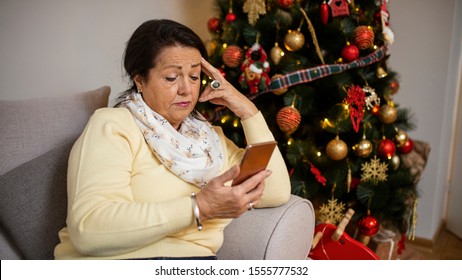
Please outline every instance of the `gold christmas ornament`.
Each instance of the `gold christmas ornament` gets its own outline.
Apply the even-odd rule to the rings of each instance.
[[[408,136],[406,132],[402,130],[397,130],[397,132],[394,138],[396,145],[398,148],[404,146],[408,140]]]
[[[400,157],[396,154],[392,156],[390,160],[390,165],[395,172],[399,167],[400,165]]]
[[[368,157],[371,153],[373,149],[372,142],[364,138],[357,144],[353,147],[354,153],[359,157],[364,158]]]
[[[338,161],[345,158],[348,152],[348,148],[346,144],[343,140],[339,139],[339,138],[338,134],[335,139],[331,140],[327,145],[326,149],[326,153],[330,159]]]
[[[270,57],[272,61],[273,61],[275,65],[278,65],[280,61],[284,55],[285,54],[283,50],[279,47],[278,43],[276,42],[274,46],[270,51]]]
[[[287,92],[288,90],[288,88],[284,88],[280,89],[271,91],[276,95],[281,95]],[[280,74],[276,74],[272,76],[271,80],[272,80],[282,77],[282,75]]]
[[[299,29],[295,30],[289,30],[284,39],[284,44],[287,50],[294,52],[299,50],[303,47],[305,43],[305,39],[303,33],[299,31],[301,30]]]
[[[381,122],[385,124],[390,124],[396,121],[398,114],[397,110],[394,106],[387,104],[383,105],[382,105],[378,114],[378,116]]]

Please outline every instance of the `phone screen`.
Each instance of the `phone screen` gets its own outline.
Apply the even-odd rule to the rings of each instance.
[[[246,147],[244,155],[240,165],[240,172],[238,176],[234,179],[232,185],[236,185],[241,183],[257,173],[265,169],[272,155],[277,143],[276,141],[267,142],[252,144],[250,144]]]

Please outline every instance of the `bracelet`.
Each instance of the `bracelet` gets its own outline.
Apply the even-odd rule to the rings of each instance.
[[[194,213],[197,226],[197,228],[200,232],[203,228],[202,223],[201,223],[199,218],[200,216],[199,208],[196,199],[196,195],[193,191],[191,194],[192,204],[193,210],[193,214]]]

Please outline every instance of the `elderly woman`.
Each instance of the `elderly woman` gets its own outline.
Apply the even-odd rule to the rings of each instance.
[[[68,207],[67,226],[59,232],[60,242],[55,249],[55,259],[216,259],[215,255],[223,240],[223,229],[234,218],[255,207],[275,207],[287,202],[290,194],[290,183],[285,163],[278,149],[274,152],[266,170],[262,171],[240,184],[231,187],[231,182],[239,173],[238,165],[243,155],[243,150],[227,139],[220,128],[211,126],[195,108],[197,102],[209,102],[226,106],[240,118],[248,144],[275,140],[262,115],[252,102],[239,92],[211,65],[206,60],[207,52],[200,38],[189,28],[170,20],[152,20],[144,23],[136,29],[127,44],[124,59],[124,67],[132,82],[132,87],[121,95],[121,102],[113,108],[106,108],[96,111],[72,149],[69,160],[68,179]],[[215,80],[200,94],[202,72]]]

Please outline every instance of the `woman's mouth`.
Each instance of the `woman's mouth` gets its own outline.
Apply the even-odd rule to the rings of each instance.
[[[178,105],[176,106],[183,107],[187,107],[192,103],[190,102],[178,102],[174,104]]]

